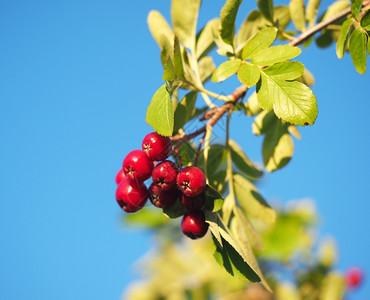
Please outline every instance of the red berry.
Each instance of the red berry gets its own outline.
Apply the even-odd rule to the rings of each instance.
[[[200,210],[203,206],[205,203],[205,194],[203,193],[199,195],[194,197],[185,196],[187,195],[183,194],[182,193],[180,200],[182,205],[188,210]]]
[[[142,145],[142,149],[146,154],[149,159],[153,161],[160,161],[164,160],[169,156],[171,149],[171,139],[168,137],[162,136],[155,132],[154,132],[147,134],[143,140]]]
[[[183,218],[181,223],[182,231],[185,235],[192,239],[195,239],[203,237],[206,233],[208,229],[209,224],[205,222],[205,216],[203,212],[203,211],[198,210],[200,211],[194,211],[186,213]]]
[[[124,175],[123,169],[120,169],[117,173],[115,179],[116,183],[119,184],[122,180],[126,178],[125,173]]]
[[[171,161],[164,161],[155,166],[153,170],[152,175],[153,183],[158,186],[163,190],[169,190],[173,188],[176,184],[176,180],[178,172],[178,168],[177,168],[176,164]]]
[[[361,268],[357,267],[352,267],[347,271],[345,275],[347,284],[347,287],[350,289],[354,289],[358,287],[361,283],[363,279],[363,272]]]
[[[181,191],[186,195],[191,197],[196,196],[200,194],[205,190],[206,186],[206,179],[204,174],[199,168],[192,166],[183,169],[178,173],[177,180],[177,184]]]
[[[149,188],[149,196],[151,203],[155,206],[160,208],[164,208],[169,206],[173,204],[176,200],[178,196],[178,191],[176,188],[171,190],[167,190],[167,191],[163,190],[159,187],[156,185],[152,183],[150,187]]]
[[[147,200],[148,196],[148,191],[145,185],[141,183],[135,181],[131,181],[128,179],[123,179],[119,184],[116,190],[116,198],[117,202],[121,208],[125,211],[129,213],[131,212],[135,212],[141,209],[145,204]]]
[[[123,170],[127,178],[131,180],[136,180],[140,182],[144,181],[150,177],[153,170],[153,161],[149,160],[143,151],[139,150],[133,150],[124,158],[123,165]]]

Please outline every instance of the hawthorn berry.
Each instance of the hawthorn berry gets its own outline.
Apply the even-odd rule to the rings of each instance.
[[[157,207],[161,208],[165,208],[173,204],[176,200],[178,196],[179,191],[175,188],[176,189],[167,190],[163,190],[158,186],[153,183],[152,183],[150,187],[149,188],[149,198],[152,204]]]
[[[176,182],[181,191],[186,195],[192,197],[196,196],[200,194],[205,190],[206,186],[206,179],[204,174],[199,168],[192,166],[183,169],[178,173]]]
[[[136,181],[131,181],[126,178],[120,182],[116,190],[116,198],[117,202],[121,208],[125,211],[129,213],[138,211],[145,205],[148,198],[148,191],[145,185]]]
[[[142,149],[150,160],[155,161],[161,161],[167,159],[170,153],[171,149],[171,139],[168,137],[162,136],[155,132],[154,132],[147,134],[144,138],[142,144]]]
[[[199,210],[197,211],[192,211],[185,214],[182,220],[181,224],[182,232],[187,236],[192,239],[195,239],[203,237],[206,233],[208,229],[209,224],[205,221],[205,216],[203,212],[204,211]]]
[[[183,206],[188,210],[198,210],[202,208],[205,203],[205,194],[203,193],[199,195],[194,197],[190,197],[184,194],[181,195],[180,201]]]
[[[176,180],[178,172],[178,168],[177,168],[176,164],[171,161],[164,161],[155,166],[153,170],[152,175],[153,183],[158,186],[163,190],[169,190],[176,186]]]
[[[123,170],[127,178],[131,180],[136,180],[142,182],[151,177],[153,169],[153,162],[149,159],[148,159],[146,155],[143,151],[139,150],[133,150],[124,158],[123,163]]]
[[[122,167],[117,173],[115,179],[116,183],[119,184],[122,180],[126,178],[126,175],[124,173]]]
[[[362,270],[358,267],[352,267],[347,271],[345,275],[347,286],[350,289],[354,289],[358,287],[361,283],[363,279],[363,274]]]

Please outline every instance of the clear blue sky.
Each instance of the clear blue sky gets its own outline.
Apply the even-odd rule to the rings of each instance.
[[[77,299],[119,299],[124,288],[134,277],[132,263],[151,248],[151,239],[148,233],[122,227],[120,223],[121,212],[114,199],[115,186],[114,177],[125,155],[134,148],[138,148],[144,135],[152,130],[145,122],[145,111],[154,92],[162,84],[159,51],[147,28],[146,17],[151,8],[159,10],[168,18],[170,1],[34,1],[2,0],[0,4],[0,134],[0,183],[0,299],[70,300]],[[370,224],[369,212],[369,149],[368,116],[370,111],[369,94],[369,72],[363,77],[356,73],[347,54],[341,62],[336,58],[333,46],[323,51],[312,47],[300,56],[303,62],[315,75],[317,82],[313,89],[318,99],[319,113],[316,125],[302,129],[302,140],[296,142],[295,157],[284,170],[268,176],[261,186],[264,196],[273,202],[281,202],[308,197],[315,199],[322,221],[320,228],[321,236],[332,235],[337,239],[340,252],[339,270],[344,270],[352,265],[360,265],[370,274],[368,229]],[[235,117],[230,126],[244,130],[234,130],[232,135],[254,160],[261,161],[261,138],[249,135],[250,122]],[[218,16],[222,3],[205,0],[201,12],[200,26],[207,19]],[[359,291],[352,294],[350,300],[369,299],[370,288],[367,283]],[[234,81],[217,85],[216,90],[230,93],[234,87]],[[255,4],[244,1],[242,11],[246,12]],[[240,13],[238,23],[244,18]]]

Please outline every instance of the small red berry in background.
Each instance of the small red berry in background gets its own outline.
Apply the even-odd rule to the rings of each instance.
[[[203,212],[203,211],[198,210],[200,211],[192,211],[185,214],[182,220],[181,226],[182,230],[183,233],[187,236],[192,239],[195,239],[203,237],[207,232],[209,224],[205,222],[205,216]]]
[[[345,274],[345,276],[348,289],[350,289],[352,290],[356,288],[362,283],[363,279],[363,272],[361,268],[357,267],[351,267]]]
[[[126,178],[125,173],[124,175],[123,169],[120,169],[117,173],[115,178],[115,182],[118,184],[123,180]]]
[[[181,204],[188,210],[199,210],[204,206],[205,202],[205,194],[203,193],[199,195],[194,197],[185,196],[187,195],[183,194],[182,193],[180,200]]]
[[[150,187],[149,188],[149,196],[151,203],[155,206],[159,208],[165,208],[173,204],[177,199],[179,191],[176,188],[171,190],[163,190],[159,187],[153,183],[152,183]]]
[[[177,184],[181,191],[186,195],[192,197],[202,194],[206,187],[206,179],[204,174],[199,168],[192,166],[183,169],[178,173],[177,180]]]
[[[171,161],[164,161],[155,166],[153,170],[152,175],[153,183],[159,187],[163,190],[169,190],[174,188],[176,184],[176,180],[178,172],[178,168],[177,168],[176,164]]]
[[[150,160],[155,161],[161,161],[167,159],[170,153],[171,149],[171,139],[168,137],[162,136],[155,132],[154,132],[147,134],[143,140],[142,145],[142,149]]]
[[[128,179],[123,179],[119,184],[116,190],[116,198],[117,202],[121,208],[125,211],[129,213],[138,211],[145,205],[148,198],[148,191],[145,185],[136,181],[131,181]]]
[[[123,165],[123,170],[127,178],[134,181],[135,180],[142,182],[151,177],[152,172],[154,167],[152,161],[148,159],[144,152],[140,150],[133,150],[124,158]]]

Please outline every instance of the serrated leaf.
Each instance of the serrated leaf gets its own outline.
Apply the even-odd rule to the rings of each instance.
[[[184,96],[178,104],[175,111],[174,116],[174,133],[177,133],[179,129],[183,127],[190,118],[193,113],[195,109],[195,105],[197,97],[197,92],[193,91]]]
[[[272,23],[273,23],[274,19],[274,13],[273,0],[257,0],[257,4],[259,9],[264,17],[269,21]]]
[[[174,117],[173,106],[171,100],[170,94],[167,90],[166,83],[158,89],[152,98],[149,106],[147,110],[146,118],[146,122],[153,127],[154,130],[161,135],[166,136],[171,136],[173,131],[174,123]]]
[[[242,54],[242,58],[243,60],[251,58],[259,51],[266,48],[271,45],[274,41],[276,37],[277,32],[277,28],[275,27],[269,27],[261,30],[253,37],[248,41],[243,49]]]
[[[329,6],[323,17],[321,21],[323,21],[327,20],[335,15],[340,12],[344,10],[349,7],[350,3],[348,0],[338,0]]]
[[[199,58],[206,54],[211,50],[214,48],[215,44],[214,32],[218,30],[219,23],[219,19],[211,19],[200,32],[197,38],[196,43],[196,52],[197,58]]]
[[[179,41],[177,37],[175,37],[174,42],[174,46],[173,63],[174,71],[177,78],[183,79],[185,78],[182,59],[181,49]]]
[[[211,77],[213,73],[216,69],[216,67],[211,56],[203,56],[199,61],[199,70],[201,81],[204,83],[208,81]]]
[[[293,80],[303,75],[305,69],[303,64],[299,62],[293,61],[286,61],[288,62],[283,62],[277,63],[271,66],[264,69],[264,72],[270,76],[277,80]]]
[[[147,20],[150,32],[161,49],[165,47],[169,48],[167,49],[172,49],[173,47],[174,34],[173,34],[172,30],[165,19],[158,11],[152,10],[149,14]]]
[[[240,81],[240,82],[244,84],[245,86],[250,87],[254,86],[258,81],[260,77],[260,69],[255,65],[245,62],[240,67],[237,74]]]
[[[353,20],[352,19],[348,19],[343,22],[340,32],[339,37],[337,41],[336,50],[337,57],[340,59],[342,58],[347,47],[348,40],[351,32],[351,28],[353,28],[352,24]]]
[[[254,165],[244,153],[241,147],[234,141],[230,139],[229,140],[229,144],[231,153],[231,157],[233,162],[237,168],[247,176],[251,177],[252,178],[257,178],[263,175],[263,173],[261,169]]]
[[[314,25],[315,24],[318,11],[319,7],[321,3],[321,0],[309,0],[307,4],[306,13],[305,17],[308,22],[310,27]]]
[[[353,17],[357,18],[361,10],[362,6],[363,0],[351,0],[351,10]]]
[[[290,81],[278,80],[267,74],[262,71],[261,72],[261,79],[257,86],[257,95],[258,101],[261,107],[267,110],[274,109],[275,114],[280,118],[290,123],[297,125],[312,125],[315,121],[318,112],[317,108],[316,99],[310,88],[302,83],[295,81]]]
[[[168,217],[172,219],[174,219],[182,216],[186,213],[186,209],[184,207],[180,202],[178,198],[171,206],[164,208],[163,209],[163,213]]]
[[[264,134],[272,128],[276,123],[277,118],[273,111],[271,110],[269,111],[265,110],[258,114],[258,115],[255,119],[252,125],[252,132],[256,135],[260,135]]]
[[[237,13],[241,3],[242,3],[242,0],[227,0],[221,11],[220,16],[220,27],[219,29],[220,35],[223,41],[227,44],[233,47],[234,39],[235,25],[235,21]]]
[[[126,214],[124,219],[126,223],[138,226],[150,228],[154,228],[164,224],[168,223],[168,219],[162,214],[160,210],[147,208],[139,211],[134,214]]]
[[[294,151],[294,144],[292,138],[287,130],[287,126],[283,125],[278,120],[279,124],[275,123],[276,125],[271,128],[266,134],[264,139],[262,148],[263,158],[266,169],[271,172],[275,171],[284,167],[291,159],[293,155]]]
[[[360,74],[364,74],[366,72],[367,48],[367,35],[365,31],[360,27],[356,29],[355,29],[351,35],[350,37],[349,44],[349,49],[352,60],[353,63],[356,69]]]
[[[301,53],[301,51],[298,47],[294,47],[290,45],[280,45],[278,46],[274,46],[261,50],[253,56],[251,62],[254,64],[261,66],[268,66],[273,64],[276,63],[291,59],[297,56]]]
[[[293,23],[296,28],[301,31],[305,31],[305,5],[303,0],[291,0],[289,6],[290,15]]]
[[[249,181],[239,174],[234,174],[234,183],[235,193],[238,200],[243,210],[253,217],[263,222],[268,223],[273,223],[276,219],[276,213],[267,203],[258,192],[254,185]]]
[[[363,17],[362,17],[361,21],[361,25],[366,31],[370,31],[370,10],[367,10]]]
[[[245,112],[247,116],[253,116],[257,114],[261,111],[261,108],[258,102],[256,92],[253,92],[249,97],[246,102],[245,105]]]
[[[209,185],[206,186],[205,195],[206,199],[204,208],[209,211],[212,212],[216,212],[222,209],[222,208],[224,201],[224,200],[221,194],[214,188]]]
[[[215,82],[219,82],[224,80],[231,76],[237,72],[242,62],[239,58],[234,60],[229,60],[221,64],[212,75],[212,81]]]
[[[201,0],[172,0],[171,13],[172,22],[175,34],[184,45],[190,49],[194,51],[195,49],[196,27],[199,9]]]

